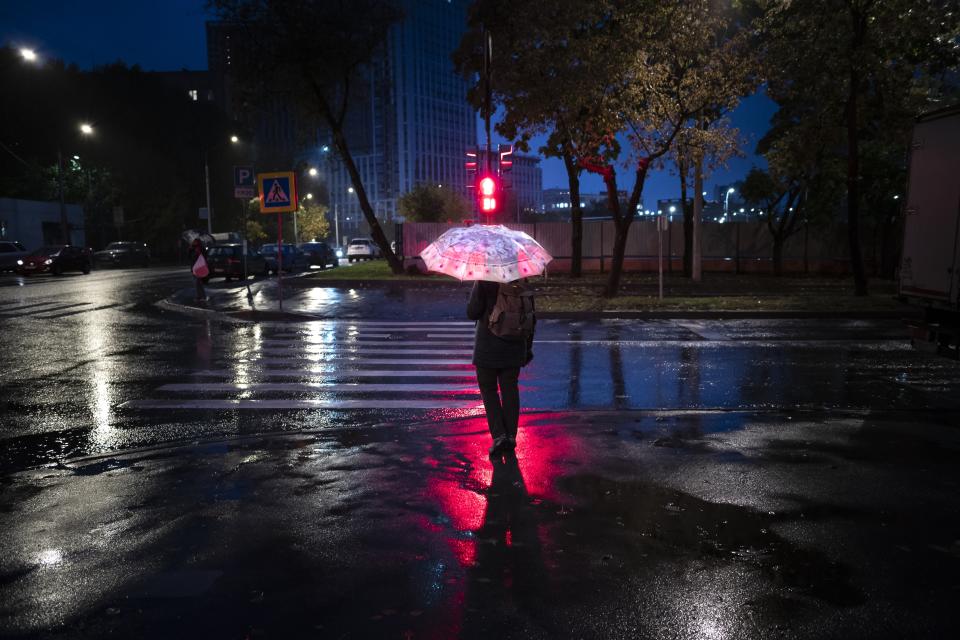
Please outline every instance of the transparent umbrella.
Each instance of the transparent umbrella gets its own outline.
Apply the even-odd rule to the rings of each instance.
[[[518,279],[541,274],[552,258],[544,248],[526,233],[509,229],[502,225],[475,225],[468,227],[458,227],[448,230],[423,250],[420,254],[429,270],[455,277],[461,280],[483,280],[501,282],[511,282]]]

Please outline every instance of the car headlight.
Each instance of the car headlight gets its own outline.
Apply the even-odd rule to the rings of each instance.
[[[24,260],[18,259],[16,262],[18,266],[22,266],[24,264],[23,261]]]
[[[53,260],[48,258],[44,263],[44,264],[49,265],[53,263]]]

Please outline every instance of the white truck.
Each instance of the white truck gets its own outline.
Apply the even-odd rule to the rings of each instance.
[[[921,115],[914,128],[910,155],[908,188],[905,204],[903,248],[899,276],[899,292],[903,298],[924,309],[924,320],[911,325],[914,346],[958,357],[960,350],[960,228],[960,105]]]

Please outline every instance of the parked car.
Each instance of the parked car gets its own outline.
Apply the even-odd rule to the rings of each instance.
[[[146,243],[130,241],[111,242],[102,250],[94,253],[94,259],[97,266],[137,266],[148,267],[150,262],[150,252]]]
[[[211,247],[207,254],[207,260],[211,272],[210,277],[223,277],[227,281],[233,278],[244,279],[244,263],[243,246],[239,244],[225,244]],[[260,253],[248,248],[246,256],[246,275],[262,275],[266,276],[269,272],[266,259]]]
[[[25,249],[23,245],[18,242],[12,241],[0,241],[0,271],[9,270],[14,270],[17,266],[17,261],[29,255],[29,252]]]
[[[282,267],[285,272],[301,271],[309,268],[309,262],[304,254],[299,248],[292,244],[282,244]],[[277,244],[266,244],[261,248],[261,252],[266,261],[268,270],[273,273],[277,272]]]
[[[23,275],[48,272],[57,275],[67,271],[80,271],[86,275],[90,272],[92,264],[92,255],[89,249],[67,245],[50,245],[39,248],[21,259],[17,260],[16,273]]]
[[[300,244],[300,248],[308,259],[310,266],[318,266],[324,270],[328,265],[332,267],[338,266],[338,257],[333,249],[324,242],[309,242]]]
[[[347,250],[348,261],[352,262],[363,259],[375,259],[380,257],[380,249],[371,239],[365,238],[355,238],[350,241]]]

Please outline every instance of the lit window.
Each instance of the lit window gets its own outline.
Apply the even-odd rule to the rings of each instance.
[[[189,97],[194,101],[198,101],[198,90],[194,89],[193,90],[189,90],[188,93]]]

